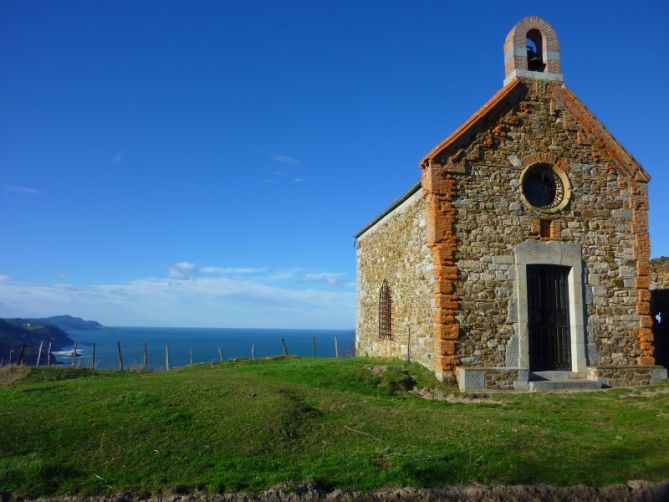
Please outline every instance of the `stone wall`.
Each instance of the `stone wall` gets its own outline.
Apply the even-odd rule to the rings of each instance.
[[[602,366],[597,368],[590,368],[588,371],[588,377],[592,379],[598,379],[604,384],[611,387],[648,385],[658,383],[667,379],[667,369],[660,367],[618,366]]]
[[[656,258],[650,261],[651,275],[651,283],[650,285],[651,289],[669,289],[669,257],[659,257],[661,258]]]
[[[432,256],[427,245],[425,200],[420,189],[359,237],[357,244],[357,288],[358,294],[356,340],[356,351],[358,355],[407,358],[409,346],[412,360],[416,360],[430,369],[434,369],[435,347],[433,332],[433,288],[434,282]],[[379,335],[379,292],[384,279],[388,281],[393,298],[393,332],[391,339],[381,339]]]
[[[633,222],[635,211],[645,203],[634,199],[633,192],[645,194],[645,183],[636,181],[596,147],[597,142],[552,91],[557,84],[536,81],[522,84],[522,96],[477,131],[476,135],[455,154],[451,150],[436,160],[445,166],[457,161],[466,167],[464,174],[457,177],[452,204],[455,209],[454,226],[457,242],[455,260],[457,267],[456,292],[460,300],[458,316],[460,333],[456,349],[461,364],[467,366],[516,366],[507,359],[507,351],[517,343],[513,328],[514,309],[514,281],[513,248],[527,239],[540,239],[539,222],[543,219],[551,219],[551,238],[581,246],[584,265],[587,353],[587,365],[634,365],[642,354],[638,333],[643,320],[637,312],[639,296]],[[570,181],[572,190],[570,203],[562,211],[548,215],[531,208],[523,202],[519,187],[524,158],[539,153],[548,155],[563,166]]]

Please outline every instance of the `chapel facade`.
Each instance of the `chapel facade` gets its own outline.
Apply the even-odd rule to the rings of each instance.
[[[356,351],[360,355],[409,358],[434,371],[439,378],[456,378],[461,389],[530,390],[550,389],[553,382],[571,382],[574,386],[629,385],[653,383],[666,377],[666,369],[655,366],[649,283],[648,174],[562,82],[559,41],[551,25],[539,17],[528,17],[515,24],[504,43],[505,78],[503,87],[478,111],[420,161],[421,180],[356,234],[357,260],[357,302]]]

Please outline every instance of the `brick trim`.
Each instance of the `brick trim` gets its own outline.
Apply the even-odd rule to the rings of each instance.
[[[565,129],[576,129],[579,143],[591,145],[593,156],[597,159],[602,159],[609,155],[614,161],[614,167],[624,176],[637,181],[647,182],[651,178],[639,163],[613,136],[584,104],[564,85],[552,85],[552,96],[561,107],[567,110],[571,116],[570,118],[563,117]]]
[[[444,373],[453,372],[458,364],[459,360],[456,354],[456,346],[459,334],[459,323],[456,317],[459,307],[456,289],[457,269],[455,263],[455,257],[457,244],[454,230],[455,222],[455,210],[452,203],[455,194],[456,180],[453,172],[446,166],[430,162],[422,172],[422,184],[426,205],[426,225],[428,245],[432,252],[435,279],[434,290],[435,307],[434,312],[435,372],[443,377]]]
[[[534,16],[529,16],[520,20],[511,30],[506,37],[504,45],[505,65],[505,75],[508,79],[514,72],[519,75],[528,72],[527,60],[526,39],[527,33],[531,30],[537,30],[542,34],[543,58],[546,66],[544,73],[561,75],[560,52],[560,47],[558,39],[554,29],[548,22],[541,18]]]

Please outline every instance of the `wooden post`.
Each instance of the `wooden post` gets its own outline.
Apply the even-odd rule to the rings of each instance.
[[[123,361],[122,356],[121,345],[119,341],[117,341],[116,344],[117,348],[117,352],[118,366],[119,371],[123,371]]]
[[[12,358],[14,351],[12,350],[10,350],[9,356],[9,360],[8,365],[10,365],[11,367],[12,362]]]
[[[148,352],[147,343],[144,343],[143,365],[143,367],[144,370],[148,369]]]
[[[312,339],[312,357],[315,358],[316,358],[317,351],[316,340],[316,336],[313,336]]]
[[[74,367],[76,366],[76,357],[77,347],[78,343],[75,341],[71,357],[71,366]]]
[[[335,357],[335,358],[339,358],[339,357],[338,338],[335,335],[334,339]]]
[[[17,364],[21,366],[23,365],[23,361],[25,350],[25,343],[22,343],[21,347]]]
[[[169,346],[167,345],[165,345],[165,363],[166,371],[169,371],[170,369],[170,363]]]
[[[287,344],[286,346],[285,338],[282,337],[281,340],[282,348],[284,357],[286,355],[288,355]]]
[[[411,354],[410,343],[411,337],[410,339],[411,333],[410,327],[408,327],[408,334],[407,353],[407,361],[410,362],[411,362]]]
[[[37,367],[39,367],[40,363],[41,355],[43,347],[43,339],[40,343],[38,351],[38,354],[35,365]]]
[[[52,363],[52,358],[51,354],[52,342],[50,341],[48,346],[47,353],[47,366],[50,367],[51,367]]]
[[[189,365],[192,365],[193,363],[193,357],[192,346],[189,346]]]
[[[92,348],[91,369],[95,369],[96,365],[96,343],[93,343]]]
[[[252,359],[256,359],[256,349],[255,344],[252,344]]]
[[[218,351],[220,362],[223,362],[224,360],[223,352],[221,348],[219,347],[218,346]]]

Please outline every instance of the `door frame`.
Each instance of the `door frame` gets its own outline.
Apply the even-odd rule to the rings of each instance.
[[[576,372],[586,372],[586,352],[584,330],[585,320],[583,298],[583,267],[580,247],[574,244],[555,241],[543,242],[532,240],[527,240],[514,248],[514,256],[516,277],[514,291],[514,297],[516,308],[516,320],[514,328],[518,341],[518,368],[529,371],[530,365],[527,284],[527,265],[559,265],[569,267],[568,282],[570,329],[571,371]]]

